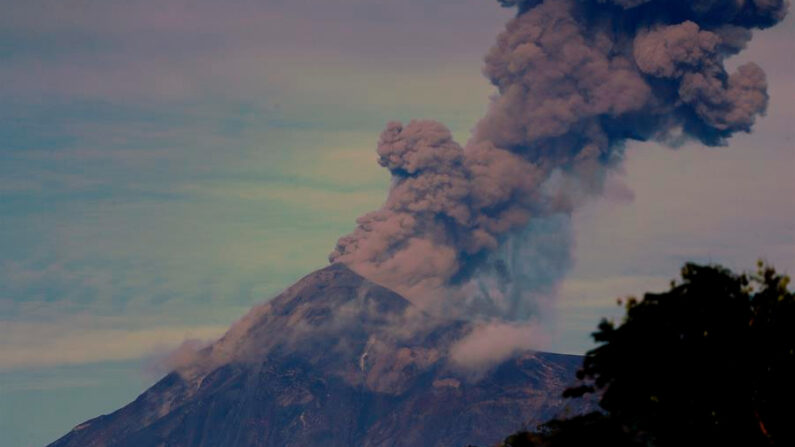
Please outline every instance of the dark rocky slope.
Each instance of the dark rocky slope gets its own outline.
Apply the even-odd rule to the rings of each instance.
[[[269,303],[254,309],[219,341],[200,352],[119,411],[84,422],[50,446],[54,447],[235,446],[327,446],[443,446],[490,445],[507,433],[542,422],[567,410],[560,393],[572,380],[581,358],[574,356],[526,352],[476,376],[453,367],[448,357],[449,346],[471,329],[468,323],[439,321],[414,310],[406,299],[387,289],[371,283],[342,265],[333,265],[309,275]]]

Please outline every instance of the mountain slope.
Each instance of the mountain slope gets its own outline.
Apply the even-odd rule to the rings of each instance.
[[[464,446],[468,444],[491,444],[504,435],[526,426],[533,426],[563,411],[565,404],[559,397],[580,363],[580,357],[527,352],[476,376],[456,369],[448,359],[449,347],[472,329],[468,323],[436,320],[413,309],[408,301],[387,289],[370,282],[338,263],[307,276],[267,304],[252,310],[219,341],[199,353],[122,409],[79,425],[51,447],[232,446]]]

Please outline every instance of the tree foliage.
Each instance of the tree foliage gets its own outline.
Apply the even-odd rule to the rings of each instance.
[[[505,447],[605,445],[689,446],[694,445],[795,446],[795,297],[787,287],[790,279],[760,262],[756,274],[735,274],[723,267],[686,264],[682,270],[682,280],[665,293],[647,293],[642,300],[630,299],[625,303],[626,313],[619,325],[603,319],[593,336],[598,346],[587,353],[578,375],[579,385],[566,391],[565,396],[580,397],[587,393],[597,393],[604,412],[548,423],[535,433],[518,434],[505,440]]]

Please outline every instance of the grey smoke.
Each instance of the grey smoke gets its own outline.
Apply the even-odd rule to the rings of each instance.
[[[674,142],[690,137],[710,146],[724,145],[735,132],[748,132],[768,104],[764,71],[751,62],[728,74],[723,60],[741,51],[751,38],[751,29],[773,26],[787,14],[787,0],[500,0],[501,4],[519,9],[486,57],[484,73],[499,91],[465,147],[455,142],[446,126],[431,120],[389,124],[378,142],[379,163],[390,171],[394,179],[385,204],[379,209],[359,217],[355,231],[339,240],[329,260],[346,264],[364,276],[395,289],[427,309],[509,319],[523,319],[533,315],[542,299],[550,295],[571,264],[570,213],[584,200],[601,192],[606,174],[621,163],[626,140]]]

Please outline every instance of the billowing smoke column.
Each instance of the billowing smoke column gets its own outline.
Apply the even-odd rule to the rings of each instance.
[[[389,123],[378,144],[379,163],[390,171],[394,181],[384,206],[359,218],[354,232],[340,239],[329,260],[346,264],[365,276],[393,288],[428,308],[455,309],[482,315],[521,320],[534,312],[534,295],[548,293],[569,267],[571,238],[567,217],[581,199],[601,191],[605,174],[621,161],[625,140],[655,140],[671,144],[693,137],[707,145],[722,145],[735,131],[747,132],[767,105],[765,73],[755,64],[746,64],[730,75],[723,66],[724,59],[742,50],[751,37],[751,29],[770,27],[784,18],[788,0],[501,0],[504,6],[517,6],[519,11],[486,57],[485,74],[499,90],[487,114],[479,123],[465,148],[454,142],[448,129],[436,121],[412,121],[408,125]]]

